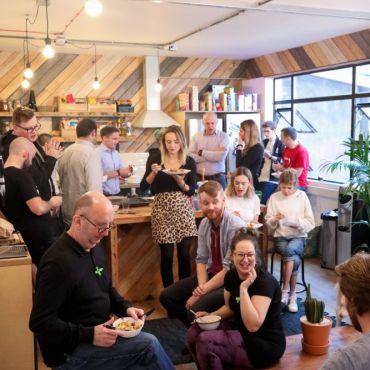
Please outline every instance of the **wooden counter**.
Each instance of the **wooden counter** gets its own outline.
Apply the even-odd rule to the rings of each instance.
[[[107,250],[109,264],[111,269],[112,281],[114,287],[127,299],[135,301],[145,300],[151,297],[157,298],[163,288],[160,272],[160,248],[153,242],[151,230],[151,207],[139,207],[130,209],[133,214],[124,214],[116,213],[114,220],[117,227],[112,229],[108,237]],[[195,211],[195,218],[203,217],[202,211]],[[174,263],[174,278],[177,279],[177,263]],[[192,249],[195,255],[196,243],[196,237]]]
[[[0,368],[10,370],[34,370],[34,344],[33,335],[28,326],[29,318],[32,306],[32,287],[31,258],[29,254],[27,257],[0,259],[0,318]]]

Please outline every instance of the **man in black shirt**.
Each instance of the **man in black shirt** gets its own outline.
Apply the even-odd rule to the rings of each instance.
[[[31,109],[20,107],[14,110],[12,120],[13,130],[9,131],[1,140],[0,145],[4,162],[6,161],[9,155],[9,147],[11,142],[18,137],[24,137],[33,143],[36,149],[36,153],[28,170],[35,182],[40,193],[40,197],[44,200],[49,200],[53,194],[55,195],[54,187],[51,179],[51,175],[55,166],[57,158],[58,158],[62,150],[60,143],[54,140],[51,141],[48,147],[48,152],[46,153],[37,141],[38,137],[38,131],[40,130],[41,126]]]
[[[96,192],[87,192],[76,203],[71,226],[44,255],[38,270],[34,303],[30,319],[30,329],[36,333],[46,365],[58,369],[154,369],[173,370],[174,368],[159,342],[153,335],[142,332],[136,337],[125,339],[117,336],[117,331],[106,327],[114,322],[111,313],[119,316],[130,316],[134,318],[142,318],[145,313],[142,309],[131,307],[128,301],[124,300],[112,286],[109,274],[106,268],[105,252],[99,243],[102,237],[106,237],[113,226],[113,206],[103,194]]]
[[[43,253],[56,239],[62,232],[55,214],[62,203],[62,198],[59,196],[53,196],[46,201],[41,198],[39,190],[32,176],[27,170],[31,165],[33,159],[36,153],[36,149],[32,142],[27,139],[22,137],[17,137],[10,145],[9,155],[4,167],[5,189],[5,198],[4,213],[8,220],[13,224],[16,229],[20,231],[32,257],[32,262],[37,266]]]

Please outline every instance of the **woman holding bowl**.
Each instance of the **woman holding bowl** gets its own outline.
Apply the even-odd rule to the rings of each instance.
[[[260,201],[254,190],[251,171],[245,167],[238,167],[232,174],[230,183],[225,192],[225,201],[226,207],[234,214],[242,219],[246,224],[257,223],[260,212]]]
[[[279,360],[285,351],[286,343],[280,317],[281,309],[281,291],[277,280],[269,273],[263,267],[259,254],[256,231],[245,228],[241,228],[234,237],[230,247],[231,257],[234,267],[226,273],[224,283],[225,288],[224,292],[225,305],[211,314],[218,315],[224,320],[234,317],[234,321],[222,321],[219,330],[201,331],[197,324],[193,324],[189,329],[187,335],[188,347],[199,369],[204,370],[208,369],[221,370],[227,366],[250,368],[269,367]],[[204,312],[196,312],[196,318],[208,315]]]
[[[187,155],[187,149],[184,135],[179,126],[173,125],[165,130],[161,138],[160,151],[148,159],[146,166],[146,171],[140,185],[141,191],[150,188],[154,201],[151,218],[153,239],[159,244],[161,251],[161,277],[165,288],[173,283],[173,256],[174,242],[177,246],[178,269],[180,279],[190,276],[190,252],[191,238],[197,235],[194,213],[188,197],[194,194],[196,187],[196,165],[194,159]]]

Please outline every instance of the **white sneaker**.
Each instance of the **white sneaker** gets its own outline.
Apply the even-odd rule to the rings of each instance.
[[[289,297],[288,291],[286,291],[282,290],[282,295],[281,302],[285,305],[289,304],[288,303]]]
[[[298,306],[296,301],[296,297],[290,297],[289,303],[288,306],[288,311],[292,313],[294,313],[298,312]]]

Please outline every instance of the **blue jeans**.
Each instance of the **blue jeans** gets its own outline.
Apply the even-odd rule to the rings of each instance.
[[[83,343],[77,346],[73,354],[66,356],[66,362],[58,367],[54,367],[53,370],[119,370],[124,369],[137,370],[141,369],[164,370],[174,370],[175,368],[155,336],[148,333],[141,332],[138,336],[131,338],[127,338],[117,337],[116,343],[111,347],[98,347],[91,344]]]
[[[297,274],[301,261],[300,257],[303,253],[305,244],[305,238],[301,237],[294,238],[290,239],[282,237],[273,237],[275,251],[280,254],[283,261],[294,261],[293,269],[292,274]]]
[[[278,187],[278,184],[273,182],[265,181],[267,182],[260,182],[260,190],[262,191],[261,204],[262,204],[266,205],[268,200],[272,193],[274,193]]]

